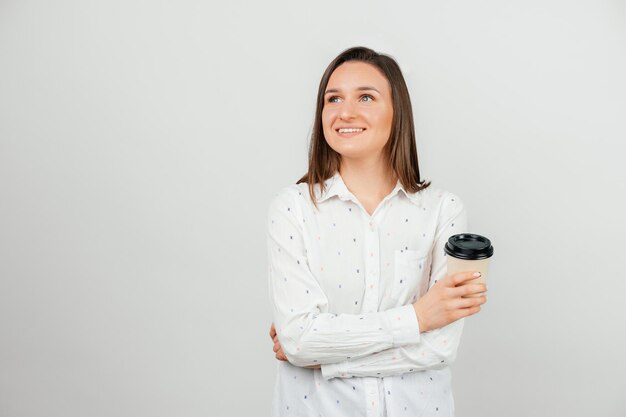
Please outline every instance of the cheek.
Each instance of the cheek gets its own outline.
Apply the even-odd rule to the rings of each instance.
[[[376,111],[378,112],[373,112],[369,114],[369,119],[376,128],[376,130],[383,132],[390,131],[393,118],[393,114],[392,111]]]
[[[391,128],[393,117],[393,110],[389,110],[380,115],[380,119],[379,121],[381,129],[385,131],[385,132],[389,132]]]
[[[322,112],[322,122],[323,130],[328,133],[331,129],[332,124],[335,118],[335,112],[328,110],[324,109]]]
[[[325,124],[330,123],[335,116],[336,111],[327,107],[324,107],[322,111],[322,122]]]

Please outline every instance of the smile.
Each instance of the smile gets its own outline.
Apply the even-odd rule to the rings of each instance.
[[[346,138],[350,138],[356,136],[360,134],[367,129],[363,128],[338,128],[340,129],[336,129],[336,131],[339,137]]]
[[[341,128],[337,130],[340,133],[348,133],[361,132],[365,129],[361,128]]]

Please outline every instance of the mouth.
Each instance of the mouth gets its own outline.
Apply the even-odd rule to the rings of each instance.
[[[366,130],[367,129],[363,128],[357,127],[359,128],[341,128],[335,129],[335,130],[340,137],[348,138],[356,136],[360,134]]]

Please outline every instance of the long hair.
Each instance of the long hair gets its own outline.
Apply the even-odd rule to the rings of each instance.
[[[389,139],[385,146],[384,151],[388,157],[389,165],[407,192],[418,192],[428,187],[430,182],[421,181],[420,177],[415,137],[415,132],[411,102],[407,86],[399,66],[395,60],[390,56],[378,53],[366,47],[353,47],[342,52],[327,67],[320,81],[317,97],[317,103],[308,156],[308,171],[297,182],[298,184],[303,182],[308,183],[310,197],[317,208],[317,204],[314,188],[315,184],[319,184],[322,193],[325,187],[324,181],[333,176],[340,168],[341,156],[328,145],[323,133],[322,116],[325,91],[330,78],[335,69],[346,62],[353,61],[363,62],[374,66],[383,74],[390,84],[393,110],[392,124]]]

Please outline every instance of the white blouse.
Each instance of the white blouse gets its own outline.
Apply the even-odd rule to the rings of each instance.
[[[277,361],[277,375],[273,405],[273,416],[338,417],[454,416],[454,409],[449,364],[454,360],[462,331],[463,319],[439,329],[420,334],[417,319],[412,304],[446,273],[446,259],[443,247],[450,235],[467,232],[466,212],[460,199],[453,194],[430,187],[417,193],[407,193],[399,182],[370,216],[337,174],[326,182],[326,191],[321,195],[317,185],[318,209],[313,206],[306,183],[290,185],[279,192],[271,202],[268,215],[269,294],[278,338],[289,362]],[[311,369],[304,366],[319,365],[322,369]]]

